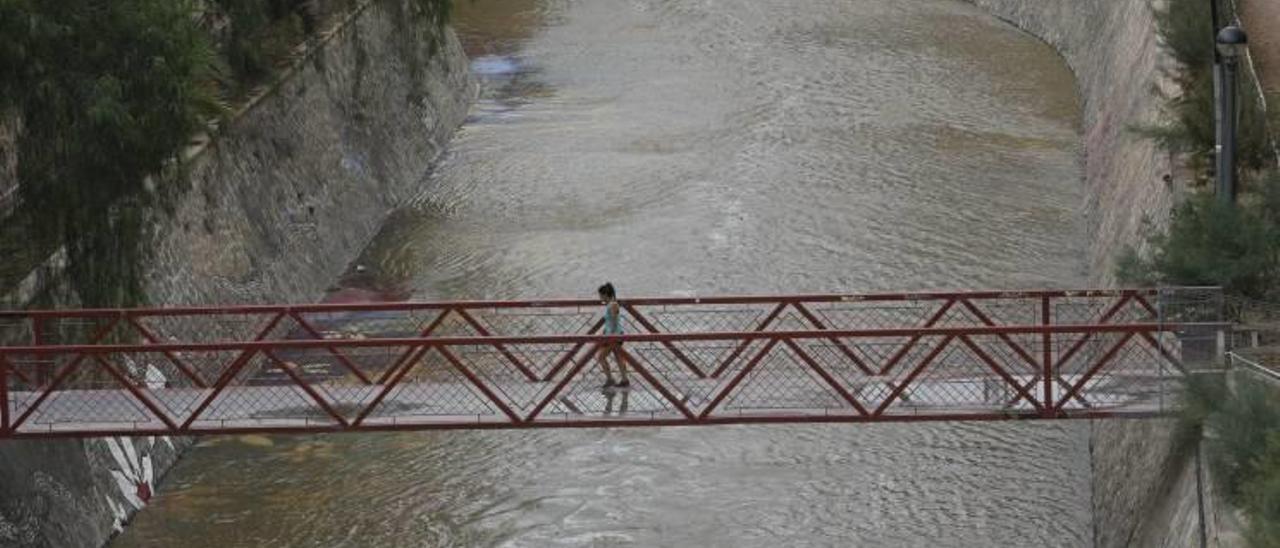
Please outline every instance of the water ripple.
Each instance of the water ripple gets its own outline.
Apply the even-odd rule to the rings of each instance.
[[[446,159],[405,209],[370,249],[385,249],[421,298],[476,298],[582,294],[609,278],[626,294],[805,292],[990,286],[1075,285],[1082,280],[1077,110],[1070,74],[1051,50],[962,2],[854,0],[497,0],[463,8],[459,16],[492,17],[458,24],[502,37],[472,64],[486,89],[472,122],[459,133]],[[180,465],[162,494],[118,542],[119,546],[284,544],[302,546],[896,546],[1087,545],[1090,537],[1087,435],[1081,423],[987,423],[684,429],[479,432],[276,439],[273,448],[227,441],[199,449]]]

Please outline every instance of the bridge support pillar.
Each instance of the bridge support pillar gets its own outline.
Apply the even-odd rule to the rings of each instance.
[[[8,433],[10,429],[9,378],[9,363],[6,357],[0,356],[0,432]]]
[[[1044,418],[1054,417],[1053,379],[1052,334],[1046,330],[1042,335],[1042,374],[1043,388],[1042,399],[1043,405],[1041,413]],[[1042,326],[1047,327],[1051,326],[1051,306],[1050,297],[1046,295],[1041,297],[1041,314]]]

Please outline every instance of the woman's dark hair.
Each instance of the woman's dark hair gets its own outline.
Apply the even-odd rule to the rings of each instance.
[[[607,282],[598,288],[598,293],[602,296],[609,299],[616,299],[616,291],[612,283]]]

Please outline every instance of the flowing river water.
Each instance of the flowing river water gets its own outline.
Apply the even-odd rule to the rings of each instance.
[[[431,299],[588,296],[606,279],[626,295],[779,293],[1079,285],[1084,282],[1077,95],[1068,69],[1049,47],[958,0],[461,0],[454,19],[482,86],[482,97],[439,168],[422,182],[419,197],[394,214],[360,258],[376,282]],[[160,493],[114,546],[1085,546],[1093,541],[1087,422],[1029,422],[459,432],[293,437],[206,438],[172,471]]]

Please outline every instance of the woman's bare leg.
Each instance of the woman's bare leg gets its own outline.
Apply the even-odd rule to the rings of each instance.
[[[618,365],[619,370],[622,383],[629,383],[628,372],[628,368],[625,361],[621,346],[620,344],[613,347],[614,358]]]
[[[598,351],[597,357],[606,377],[606,382],[609,384],[613,384],[613,378],[608,359],[608,355],[611,349],[609,346],[601,346]],[[623,370],[624,378],[625,380],[625,370]],[[621,362],[619,362],[619,366],[622,367]]]

